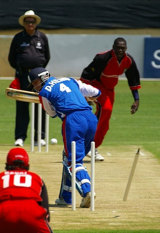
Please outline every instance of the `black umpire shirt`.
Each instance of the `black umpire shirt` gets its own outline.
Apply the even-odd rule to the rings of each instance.
[[[38,67],[46,67],[50,59],[50,53],[49,48],[48,39],[45,34],[37,30],[35,31],[34,35],[31,36],[27,34],[25,30],[23,30],[15,35],[11,43],[8,59],[11,66],[16,70],[16,74],[14,75],[20,80],[21,88],[22,89],[26,90],[29,84],[28,81],[28,73],[30,69]]]
[[[37,30],[36,30],[35,34],[31,36],[27,34],[25,30],[15,35],[12,41],[8,58],[10,65],[17,70],[22,69],[31,69],[37,67],[46,67],[50,58],[50,53],[49,49],[48,40],[45,34]]]

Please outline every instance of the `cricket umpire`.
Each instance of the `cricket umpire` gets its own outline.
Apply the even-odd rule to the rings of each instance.
[[[29,171],[29,157],[27,151],[20,147],[16,147],[11,149],[8,153],[6,161],[6,171],[0,172],[0,232],[3,233],[53,233],[48,223],[50,219],[49,213],[48,202],[48,195],[46,186],[44,182],[40,176],[33,172]]]
[[[10,64],[15,70],[15,78],[19,80],[20,85],[20,89],[27,90],[29,85],[28,80],[28,74],[30,69],[41,66],[42,67],[46,67],[50,59],[50,54],[48,40],[45,34],[37,30],[37,25],[41,22],[41,18],[35,14],[33,10],[25,11],[25,14],[19,17],[19,23],[24,29],[20,32],[15,35],[11,43],[8,59]],[[16,101],[16,111],[15,134],[15,146],[23,146],[24,141],[27,136],[27,130],[29,122],[29,103],[25,102]],[[45,140],[44,142],[45,134],[45,112],[46,111],[42,110],[42,126],[41,145],[45,147]],[[38,104],[36,104],[35,109],[35,143],[37,142],[38,134]]]

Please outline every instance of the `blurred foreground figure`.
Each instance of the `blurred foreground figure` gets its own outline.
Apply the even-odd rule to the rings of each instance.
[[[43,181],[40,176],[35,173],[29,171],[29,158],[27,152],[22,148],[13,148],[8,152],[6,164],[5,171],[0,174],[0,232],[3,233],[53,233],[48,224],[49,220],[48,196],[46,187]]]

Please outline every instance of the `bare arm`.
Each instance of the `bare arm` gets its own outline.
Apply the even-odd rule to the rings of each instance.
[[[42,104],[43,108],[48,114],[50,116],[53,118],[57,116],[57,114],[55,110],[53,105],[49,102],[47,98],[43,97],[42,98]]]

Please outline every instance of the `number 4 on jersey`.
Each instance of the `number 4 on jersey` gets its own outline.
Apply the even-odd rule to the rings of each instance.
[[[64,84],[62,82],[60,85],[60,91],[62,92],[66,91],[67,93],[71,92],[71,89]]]

